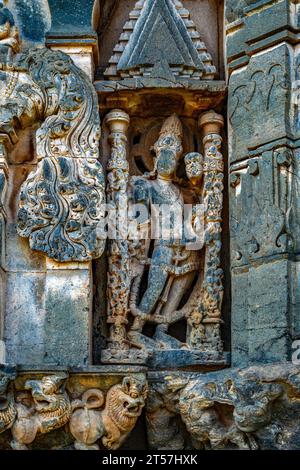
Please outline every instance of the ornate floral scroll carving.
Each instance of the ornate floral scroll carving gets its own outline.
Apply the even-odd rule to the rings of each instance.
[[[50,257],[58,261],[68,261],[73,260],[84,261],[99,257],[102,253],[105,241],[96,239],[96,227],[102,215],[104,198],[104,182],[102,169],[98,159],[98,152],[100,133],[100,127],[96,95],[88,78],[72,62],[70,58],[60,52],[54,52],[47,50],[37,50],[25,55],[21,63],[27,66],[30,75],[46,96],[43,112],[45,120],[37,133],[37,143],[38,165],[37,170],[29,175],[21,190],[18,229],[20,236],[29,237],[31,248],[45,252]]]
[[[103,214],[104,190],[104,179],[101,165],[98,160],[99,152],[100,125],[96,94],[87,76],[77,68],[66,54],[45,49],[37,49],[20,56],[17,62],[4,69],[4,75],[1,79],[4,86],[0,94],[0,132],[9,136],[11,143],[17,142],[17,129],[27,127],[37,122],[43,123],[36,133],[36,146],[38,162],[36,170],[32,172],[22,186],[19,200],[18,233],[24,237],[28,237],[31,248],[46,253],[49,257],[59,261],[86,261],[101,256],[105,241],[97,238],[96,231],[97,225]]]
[[[81,399],[72,402],[73,413],[70,422],[70,430],[76,440],[75,444],[75,448],[79,450],[96,450],[100,448],[96,442],[101,439],[104,446],[111,450],[115,450],[120,447],[134,427],[138,418],[141,414],[147,394],[147,386],[145,381],[129,376],[124,378],[121,384],[114,385],[108,391],[105,399],[103,393],[97,389],[85,391]],[[105,400],[105,406],[101,409]]]
[[[38,433],[44,434],[48,433],[65,425],[69,420],[71,411],[70,400],[64,388],[67,375],[63,374],[60,375],[46,376],[39,380],[28,380],[25,384],[25,391],[17,394],[16,399],[17,418],[12,428],[13,439],[11,443],[11,447],[16,450],[26,450],[28,445],[34,441]]]

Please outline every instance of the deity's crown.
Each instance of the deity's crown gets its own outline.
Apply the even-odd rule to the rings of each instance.
[[[176,114],[173,114],[165,120],[163,124],[159,135],[161,136],[168,135],[173,135],[179,139],[183,139],[183,130],[182,125],[180,120]]]

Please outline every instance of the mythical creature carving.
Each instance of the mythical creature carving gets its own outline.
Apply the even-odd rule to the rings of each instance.
[[[115,385],[109,389],[105,399],[103,392],[98,389],[92,389],[85,392],[80,399],[72,401],[72,408],[73,412],[70,421],[70,431],[76,440],[75,444],[75,448],[79,450],[99,450],[97,442],[100,438],[104,446],[111,450],[119,449],[134,427],[138,418],[141,414],[147,395],[147,386],[144,380],[132,377],[125,377],[121,384]],[[106,403],[103,409],[100,408]]]
[[[12,387],[10,383],[15,377],[15,374],[11,373],[7,373],[0,371],[0,433],[1,433],[11,428],[15,420],[16,414],[16,409],[14,399],[14,395]]]
[[[201,377],[194,375],[187,376],[179,375],[166,377],[168,394],[174,393],[172,398],[176,411],[181,417],[187,429],[191,436],[194,447],[198,449],[238,448],[254,450],[260,448],[260,436],[267,433],[274,434],[275,417],[288,406],[286,402],[285,389],[289,389],[292,396],[299,396],[299,370],[291,364],[250,367],[246,369],[234,369],[208,373]],[[168,404],[170,408],[170,399]]]
[[[38,433],[44,434],[64,426],[69,420],[71,412],[70,400],[65,390],[65,383],[67,376],[65,373],[60,375],[46,376],[39,380],[28,380],[25,384],[25,391],[18,393],[16,397],[16,405],[17,413],[16,420],[12,428],[13,439],[11,443],[11,447],[16,450],[26,450],[28,445],[34,441]]]
[[[10,143],[17,142],[17,129],[27,127],[37,122],[43,123],[36,133],[37,168],[28,177],[22,186],[19,201],[18,224],[18,233],[23,237],[28,237],[31,248],[46,253],[49,257],[59,261],[87,261],[100,256],[103,252],[105,241],[97,238],[96,231],[97,225],[103,214],[103,203],[105,199],[103,170],[98,158],[99,154],[100,124],[96,94],[87,76],[77,68],[69,57],[60,51],[54,52],[47,49],[36,49],[22,55],[7,67],[3,64],[3,71],[0,78],[3,85],[0,94],[0,133],[8,136]]]

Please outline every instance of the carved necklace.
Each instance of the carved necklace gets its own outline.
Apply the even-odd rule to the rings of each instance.
[[[155,185],[158,186],[159,194],[164,197],[167,201],[172,203],[173,204],[177,203],[179,202],[181,206],[182,204],[183,206],[183,201],[181,195],[180,189],[175,186],[172,181],[168,180],[162,180],[158,179],[155,181]]]

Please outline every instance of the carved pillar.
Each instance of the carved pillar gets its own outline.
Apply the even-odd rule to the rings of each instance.
[[[293,340],[300,335],[299,309],[299,208],[297,200],[299,196],[299,140],[300,136],[298,88],[299,72],[299,49],[291,37],[299,33],[299,9],[290,1],[270,2],[266,0],[256,3],[241,1],[238,9],[234,0],[227,0],[225,13],[227,39],[226,44],[229,87],[228,111],[230,174],[230,223],[232,290],[232,354],[233,364],[238,366],[256,362],[279,362],[291,359]]]
[[[109,340],[111,350],[115,349],[121,351],[128,349],[126,338],[126,329],[130,289],[130,262],[127,237],[127,209],[128,205],[127,194],[127,189],[129,174],[129,166],[127,160],[127,139],[126,134],[130,120],[128,114],[121,110],[113,110],[106,117],[105,122],[109,126],[110,132],[109,140],[111,147],[111,152],[107,167],[108,175],[107,174],[108,182],[107,193],[108,203],[115,211],[117,224],[115,233],[109,241],[109,249],[108,254],[109,258],[108,279],[108,322],[111,326]]]
[[[200,309],[204,314],[203,322],[206,328],[206,346],[207,350],[222,351],[222,344],[220,335],[221,310],[223,295],[223,273],[220,260],[222,243],[221,238],[222,226],[221,228],[223,201],[223,187],[224,169],[223,158],[220,150],[222,142],[221,133],[224,123],[224,118],[213,111],[208,111],[200,117],[199,124],[203,134],[204,156],[204,186],[203,201],[205,209],[205,241],[206,249],[205,254],[204,277],[201,292]]]
[[[0,364],[5,362],[5,355],[4,330],[5,297],[6,285],[5,256],[5,234],[6,218],[5,199],[7,191],[8,170],[7,161],[7,154],[4,142],[0,136]]]

